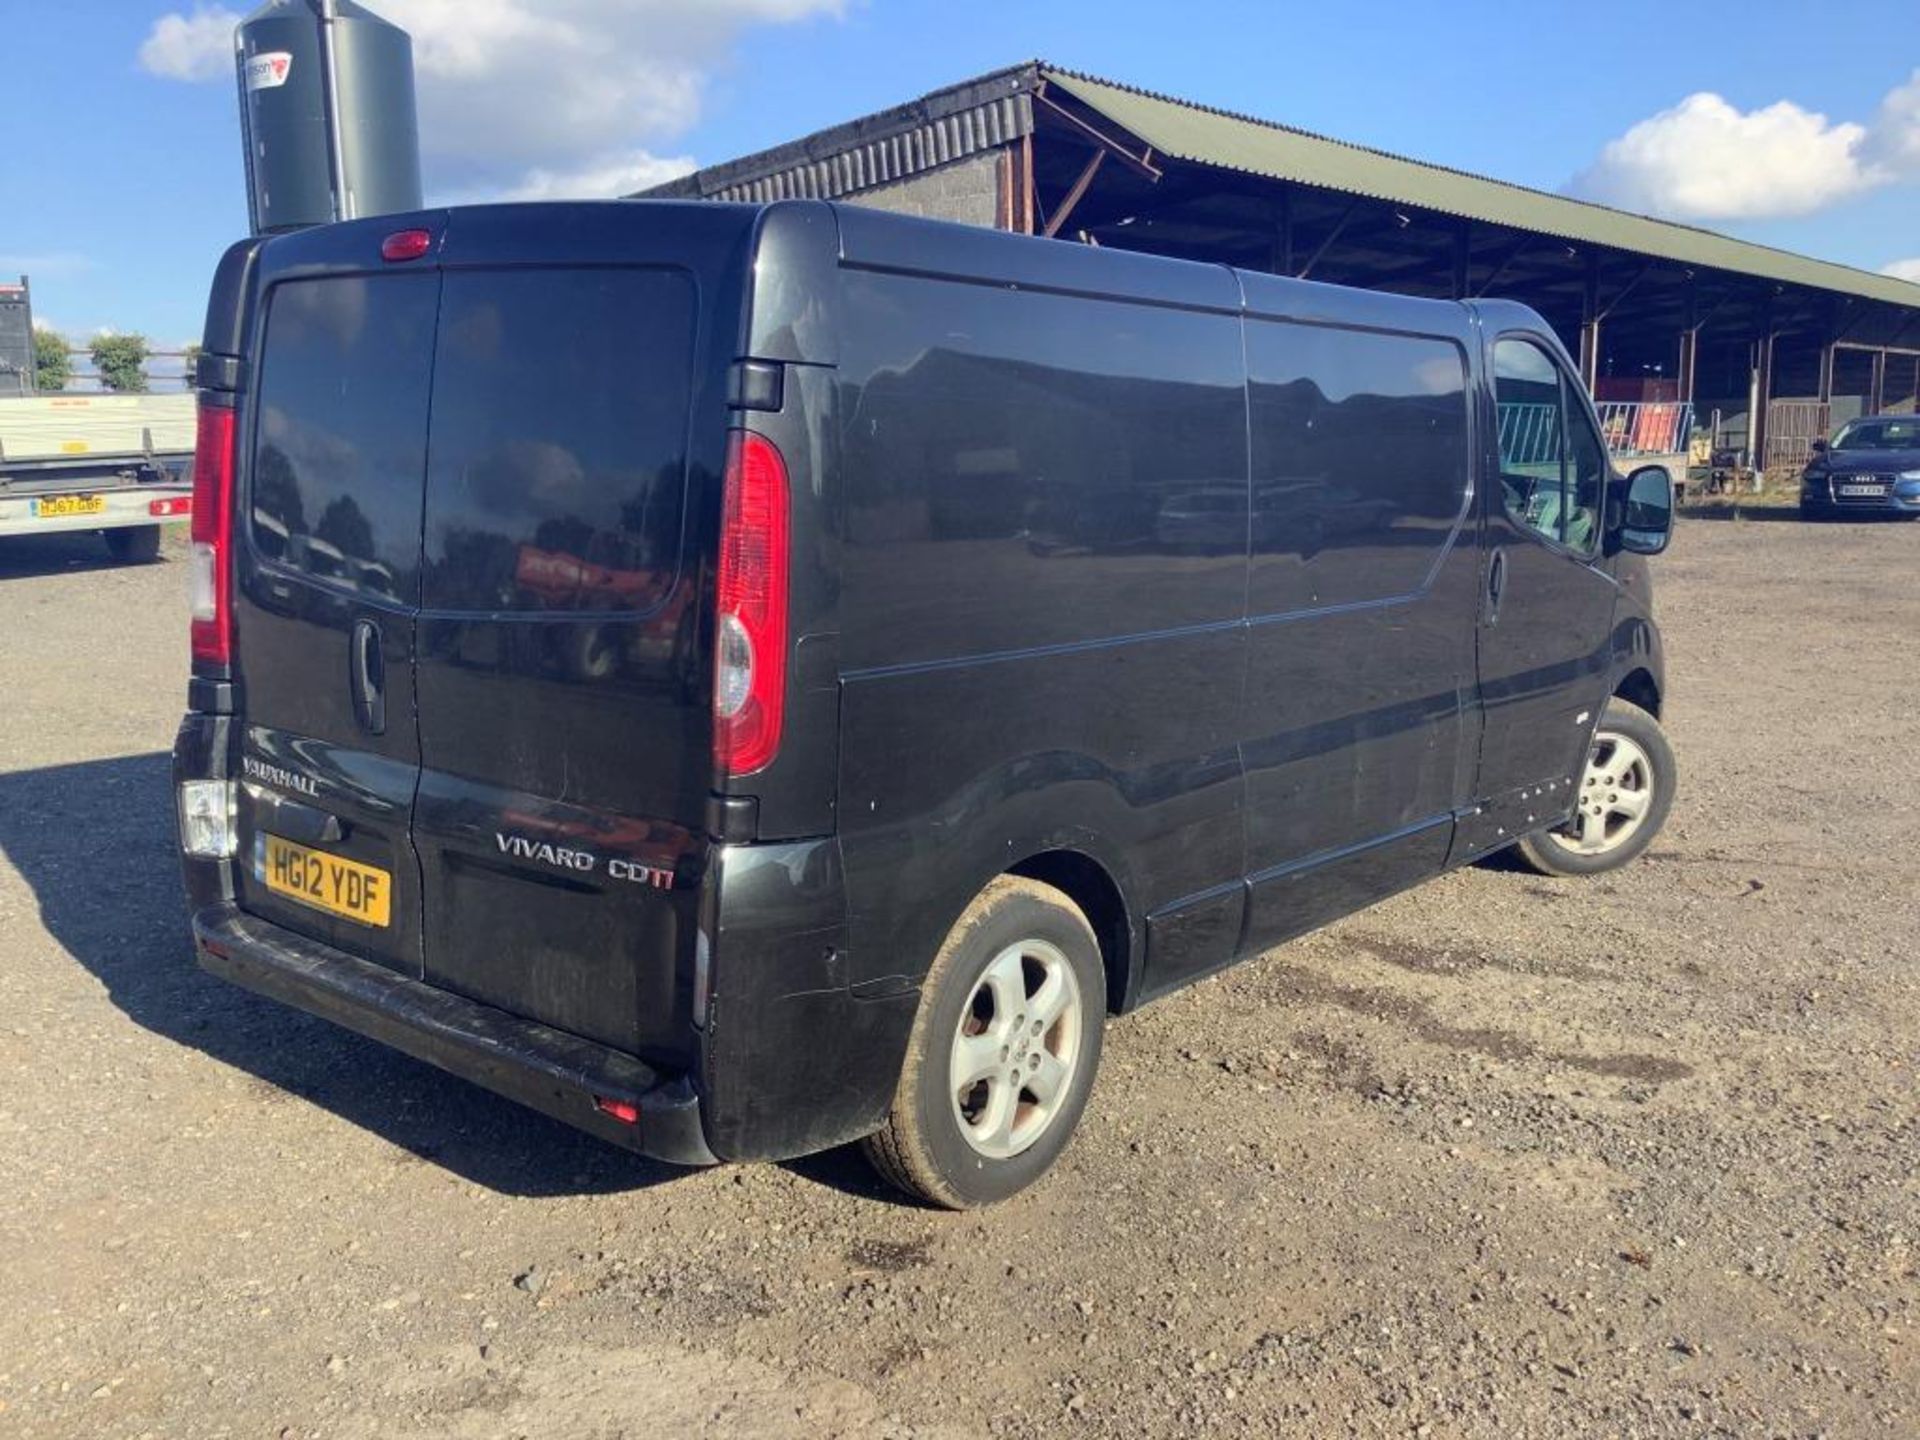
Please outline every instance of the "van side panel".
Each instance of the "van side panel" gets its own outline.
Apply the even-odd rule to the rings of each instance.
[[[1248,348],[1254,534],[1249,582],[1250,666],[1244,745],[1248,792],[1249,952],[1270,946],[1440,871],[1449,852],[1454,810],[1468,801],[1478,720],[1473,707],[1479,550],[1473,516],[1473,394],[1469,316],[1455,304],[1361,296],[1249,276]]]
[[[1244,678],[1245,416],[1237,289],[1228,271],[1072,254],[1080,295],[1039,290],[1063,248],[989,234],[954,236],[892,220],[863,256],[864,222],[842,210],[847,257],[839,292],[844,518],[840,819],[856,986],[882,992],[917,984],[960,910],[989,878],[1044,849],[1075,849],[1106,867],[1138,917],[1222,885],[1236,892],[1243,867],[1237,722]],[[1230,952],[1235,923],[1179,927],[1172,932]],[[1217,309],[1147,303],[1183,289]],[[1108,280],[1117,295],[1085,293]]]

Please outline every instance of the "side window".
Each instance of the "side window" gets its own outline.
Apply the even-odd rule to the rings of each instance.
[[[1241,616],[1245,600],[1247,529],[1245,369],[1239,317],[850,270],[842,273],[841,387],[847,505],[843,605],[850,616],[844,664],[942,659],[1130,635]]]
[[[1563,377],[1568,431],[1568,477],[1570,505],[1566,509],[1562,540],[1569,548],[1590,555],[1598,544],[1608,464],[1607,453],[1586,409],[1572,389],[1574,381]]]
[[[1566,378],[1545,350],[1528,340],[1507,339],[1496,342],[1494,364],[1501,466],[1501,492],[1506,511],[1515,522],[1556,543],[1582,553],[1591,551],[1596,541],[1607,464],[1604,448]]]
[[[1468,494],[1470,463],[1465,355],[1452,341],[1251,319],[1245,329],[1249,375],[1252,483],[1250,613],[1263,616],[1408,596],[1420,591],[1449,541]]]

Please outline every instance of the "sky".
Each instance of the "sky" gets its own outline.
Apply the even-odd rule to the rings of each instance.
[[[1300,5],[1278,0],[667,0],[363,0],[414,35],[428,201],[615,194],[857,117],[990,70],[1032,58],[1463,170],[1675,218],[1855,266],[1920,277],[1920,33],[1912,1],[1854,0],[1838,24],[1808,5],[1759,0],[1740,3],[1447,4]],[[247,0],[0,0],[0,86],[10,123],[0,150],[0,276],[31,274],[36,318],[80,341],[102,329],[140,332],[165,349],[198,337],[207,283],[220,251],[247,227],[230,33]]]

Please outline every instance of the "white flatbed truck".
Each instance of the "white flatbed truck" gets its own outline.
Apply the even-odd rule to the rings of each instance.
[[[191,508],[191,477],[196,421],[194,393],[170,394],[53,394],[0,398],[0,540],[16,536],[79,531],[101,531],[113,556],[125,562],[157,559],[163,525],[188,520]]]

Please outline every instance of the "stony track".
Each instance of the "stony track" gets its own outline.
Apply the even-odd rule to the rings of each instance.
[[[214,983],[193,967],[175,878],[165,756],[184,689],[184,566],[111,569],[88,540],[0,548],[0,1209],[0,1435],[29,1437],[970,1436],[1914,1436],[1920,1419],[1920,528],[1691,522],[1657,568],[1674,688],[1667,717],[1686,775],[1671,827],[1641,864],[1602,882],[1549,881],[1493,865],[1455,874],[1115,1023],[1086,1129],[1052,1181],[995,1212],[953,1217],[899,1204],[850,1155],[688,1174],[642,1163],[345,1033]]]

